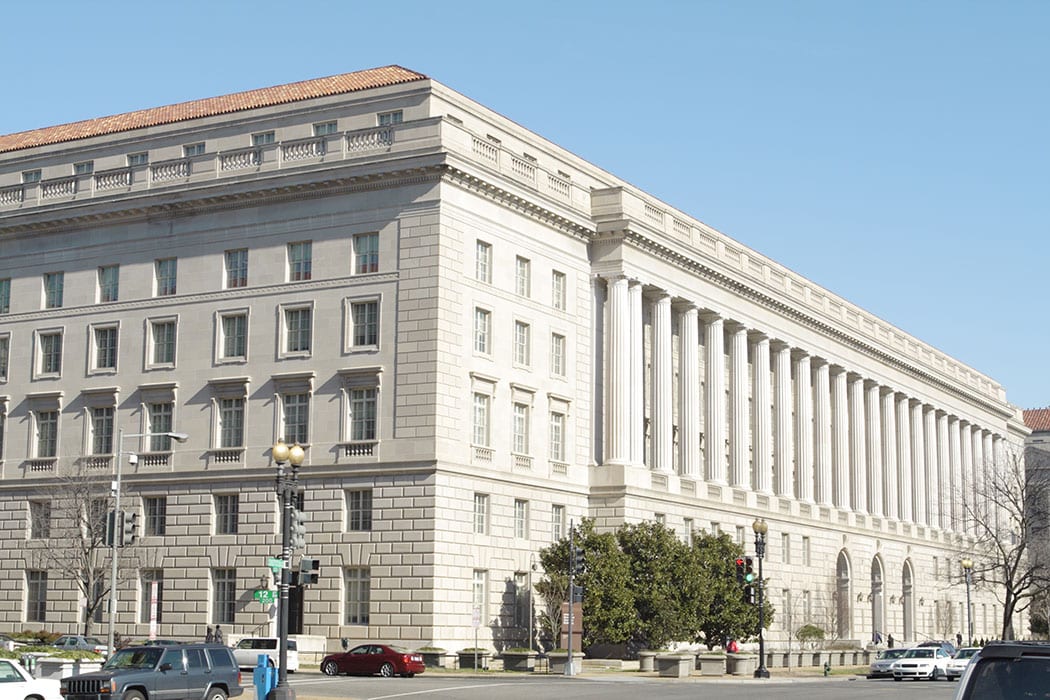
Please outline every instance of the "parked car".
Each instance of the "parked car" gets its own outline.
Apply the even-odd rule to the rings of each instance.
[[[341,674],[358,675],[373,675],[378,674],[384,677],[391,677],[398,675],[408,678],[424,672],[425,668],[421,655],[399,646],[380,644],[363,644],[347,651],[325,656],[322,660],[320,668],[325,675],[334,676]]]
[[[870,663],[868,678],[889,678],[893,677],[892,668],[892,664],[903,656],[908,649],[907,647],[900,647],[898,648],[886,649],[880,652],[874,661]]]
[[[962,677],[954,698],[958,700],[1012,700],[1016,698],[1037,698],[1047,696],[1047,678],[1050,673],[1050,642],[1038,642],[998,641],[987,644],[972,657]]]
[[[279,662],[278,637],[247,637],[240,640],[233,649],[235,657],[240,668],[245,669],[251,669],[256,667],[259,654],[267,654],[273,666],[278,668]],[[287,673],[295,673],[299,667],[299,660],[296,640],[288,639],[287,644]]]
[[[83,650],[105,655],[108,653],[108,646],[97,638],[80,635],[65,635],[60,637],[53,642],[52,646],[65,650]]]
[[[6,700],[62,700],[60,692],[60,682],[55,679],[36,679],[24,668],[17,662],[7,659],[0,659],[0,696]]]
[[[895,682],[907,678],[936,680],[947,677],[947,665],[950,655],[944,650],[938,647],[916,647],[907,650],[901,658],[894,662],[891,668]]]
[[[960,649],[952,656],[947,665],[947,676],[948,680],[953,681],[961,677],[969,663],[971,659],[980,649],[979,647],[965,647]]]
[[[64,678],[61,682],[61,693],[65,700],[158,699],[190,698],[208,700],[225,700],[242,694],[241,675],[231,650],[224,645],[209,643],[174,646],[132,646],[119,650],[108,659],[99,671]]]

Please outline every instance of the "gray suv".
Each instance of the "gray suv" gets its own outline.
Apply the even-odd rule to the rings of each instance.
[[[99,671],[65,678],[61,682],[61,693],[65,700],[225,700],[242,694],[241,675],[230,648],[219,644],[188,644],[176,646],[138,646],[121,649],[111,656]]]
[[[955,700],[1014,700],[1024,698],[1039,698],[1046,697],[1048,677],[1050,677],[1050,642],[1001,641],[989,643],[973,656],[962,676],[961,683],[955,696]]]

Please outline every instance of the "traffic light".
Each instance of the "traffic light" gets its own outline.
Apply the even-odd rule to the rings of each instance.
[[[319,575],[319,560],[314,558],[309,558],[303,557],[300,561],[300,585],[306,585],[317,584]]]
[[[570,564],[571,572],[574,577],[579,577],[584,573],[585,563],[584,551],[580,548],[573,545],[570,550]]]
[[[743,585],[744,581],[744,559],[740,558],[736,558],[735,562],[736,568],[736,578],[738,585]]]
[[[291,545],[292,549],[301,549],[305,547],[305,536],[306,532],[305,525],[305,512],[293,507],[291,514]]]
[[[743,598],[744,602],[751,604],[755,604],[755,586],[750,585],[746,585],[743,590]]]
[[[120,546],[121,541],[122,519],[116,510],[110,510],[107,515],[107,520],[105,538],[106,546],[112,547],[116,546]]]
[[[128,546],[133,545],[138,535],[138,518],[139,516],[137,512],[121,512],[122,526],[121,530],[122,534],[121,541],[121,546]]]
[[[572,589],[572,594],[571,598],[572,602],[583,602],[584,591],[583,586],[573,585]]]
[[[745,564],[744,579],[745,583],[750,584],[754,582],[757,577],[753,568],[753,560],[750,556],[745,559]]]

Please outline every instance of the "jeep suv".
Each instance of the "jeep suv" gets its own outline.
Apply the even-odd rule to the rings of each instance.
[[[954,700],[1013,700],[1017,698],[1046,697],[1047,679],[1050,674],[1050,642],[1037,642],[1002,641],[989,643],[974,655],[962,677]]]
[[[121,649],[111,656],[99,671],[65,678],[61,682],[61,694],[67,700],[223,700],[242,694],[241,675],[230,648],[219,644],[189,644],[180,646],[138,646]]]

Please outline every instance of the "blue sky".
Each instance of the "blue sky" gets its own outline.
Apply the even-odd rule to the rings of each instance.
[[[1050,405],[1050,376],[1043,356],[1050,351],[1046,288],[1050,210],[1050,2],[1015,0],[1003,3],[937,0],[650,2],[585,1],[479,2],[235,2],[186,0],[171,3],[54,1],[5,6],[1,45],[5,58],[0,134],[394,63],[427,74],[666,201],[1003,383],[1010,401],[1025,408]]]

